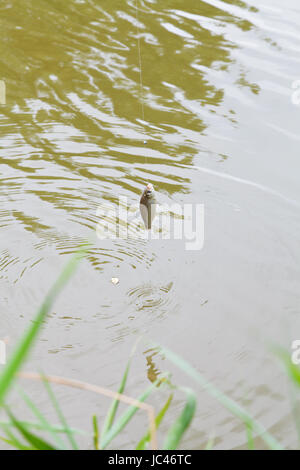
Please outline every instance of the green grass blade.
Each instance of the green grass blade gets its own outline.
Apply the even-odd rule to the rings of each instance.
[[[214,445],[215,439],[213,435],[212,437],[210,437],[204,449],[205,450],[212,450]]]
[[[163,407],[159,412],[156,417],[155,421],[156,429],[158,429],[167,411],[168,410],[173,398],[173,394],[171,394]],[[151,435],[149,430],[144,437],[140,440],[136,448],[136,450],[142,450],[146,449],[147,446],[150,441]]]
[[[248,449],[250,450],[254,450],[254,446],[253,431],[251,426],[247,425],[246,426],[246,431],[247,441]]]
[[[100,447],[102,448],[105,437],[107,433],[111,428],[113,424],[117,411],[119,405],[119,401],[118,399],[114,399],[109,409],[106,417],[104,423],[101,434],[100,443]],[[122,394],[124,392],[127,381],[128,376],[131,362],[131,360],[129,360],[122,378],[118,391],[119,394]]]
[[[292,415],[295,425],[298,436],[298,440],[300,443],[300,422],[299,415],[298,396],[300,384],[300,370],[299,366],[293,363],[290,352],[281,347],[276,345],[271,347],[271,349],[276,356],[280,359],[284,368],[285,372],[289,378],[292,384],[297,387],[290,387],[290,397],[291,401]]]
[[[0,436],[0,440],[13,447],[16,449],[26,451],[31,450],[29,451],[35,450],[37,450],[33,447],[23,445],[17,441],[4,438]]]
[[[261,424],[251,417],[249,413],[243,408],[216,388],[214,385],[209,382],[192,366],[188,362],[165,347],[160,347],[159,345],[155,345],[160,351],[167,358],[191,377],[214,397],[235,416],[244,422],[245,425],[252,426],[253,431],[257,433],[272,450],[283,450],[283,448],[279,442],[269,433],[266,430]]]
[[[52,445],[32,433],[15,418],[11,411],[8,407],[4,407],[11,421],[14,426],[20,433],[29,444],[37,450],[56,450]]]
[[[71,428],[68,425],[54,393],[49,383],[46,378],[42,374],[43,382],[44,384],[54,408],[60,421],[62,425],[66,430],[66,434],[72,447],[74,450],[78,450],[78,446],[77,444]]]
[[[39,422],[28,421],[22,420],[18,420],[22,425],[28,428],[31,428],[36,430],[47,431],[48,427],[46,428]],[[67,429],[59,425],[49,425],[51,426],[51,430],[55,433],[65,434]],[[13,423],[6,421],[0,421],[0,427],[4,428],[8,428],[13,427]],[[72,433],[80,435],[87,435],[87,433],[86,432],[75,428],[71,428],[72,432]]]
[[[106,434],[102,444],[101,449],[105,449],[109,444],[125,427],[132,418],[136,412],[139,408],[131,404],[127,409],[120,417],[118,420]],[[161,381],[162,380],[157,380],[143,392],[137,400],[140,402],[144,402]]]
[[[164,444],[163,449],[168,450],[176,450],[185,432],[189,426],[194,416],[197,402],[195,393],[191,389],[183,388],[187,396],[187,401],[185,406],[180,416],[176,420],[169,430]]]
[[[14,448],[20,450],[36,450],[35,448],[31,446],[27,446],[19,441],[10,431],[7,430],[5,431],[8,437],[8,439],[0,436],[0,440],[4,442]]]
[[[21,396],[29,408],[39,421],[43,430],[47,431],[52,437],[55,442],[60,449],[64,449],[65,445],[63,441],[59,436],[58,433],[53,430],[53,428],[36,406],[25,392],[18,387],[18,391]]]
[[[81,256],[78,254],[73,256],[64,269],[58,279],[54,284],[37,313],[34,320],[27,331],[20,340],[11,358],[0,376],[0,406],[3,402],[6,394],[16,374],[24,362],[40,330],[42,325],[56,298],[70,278],[74,272]]]
[[[94,448],[95,450],[99,450],[99,432],[97,416],[95,415],[93,415],[93,436]]]

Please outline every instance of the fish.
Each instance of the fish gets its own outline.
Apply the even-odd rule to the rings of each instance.
[[[157,209],[157,204],[155,192],[153,185],[150,183],[148,183],[143,192],[140,201],[140,213],[144,223],[146,229],[150,230],[152,226],[152,223],[155,217]]]

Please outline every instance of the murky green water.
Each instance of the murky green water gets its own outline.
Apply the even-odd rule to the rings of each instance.
[[[89,255],[57,304],[26,368],[31,371],[42,367],[45,372],[76,378],[116,389],[132,346],[141,333],[176,350],[230,396],[243,405],[285,444],[294,446],[296,438],[289,411],[285,378],[274,358],[268,353],[266,341],[271,340],[288,345],[300,336],[299,306],[300,252],[299,118],[300,107],[293,103],[293,82],[300,78],[299,1],[261,0],[245,1],[145,0],[139,3],[138,23],[141,47],[145,122],[142,118],[135,1],[131,0],[66,0],[6,0],[0,5],[0,78],[6,82],[6,105],[0,106],[0,335],[9,337],[8,355],[62,266],[84,240],[93,243]],[[136,204],[147,181],[154,183],[161,204],[205,204],[205,242],[202,251],[186,251],[183,241],[100,240],[96,238],[97,208],[106,201],[116,204],[119,196],[127,197],[129,204]],[[197,416],[181,447],[202,448],[212,433],[216,436],[216,448],[235,448],[245,444],[245,434],[240,424],[200,389]],[[173,369],[175,383],[187,383],[186,378],[151,351],[139,345],[127,392],[135,396],[162,370]],[[103,417],[108,401],[59,388],[58,396],[72,424],[88,428],[93,411]],[[145,424],[142,415],[116,445],[132,448]],[[36,384],[30,388],[36,402],[47,410],[47,399]],[[177,414],[182,405],[179,394],[172,408]],[[116,287],[110,281],[113,276],[121,280]]]

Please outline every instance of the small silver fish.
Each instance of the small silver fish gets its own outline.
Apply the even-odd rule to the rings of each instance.
[[[156,215],[157,205],[154,187],[151,183],[149,183],[144,190],[141,197],[140,202],[140,212],[145,225],[146,230],[147,229],[151,229],[152,223],[155,216]]]

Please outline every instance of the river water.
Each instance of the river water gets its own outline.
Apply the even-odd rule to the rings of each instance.
[[[284,374],[269,348],[270,341],[289,347],[292,340],[300,338],[300,265],[299,104],[296,81],[300,79],[300,8],[298,0],[276,0],[138,1],[138,12],[134,0],[26,0],[4,0],[0,6],[0,78],[6,84],[6,104],[0,105],[0,337],[8,337],[8,356],[65,263],[82,243],[91,243],[88,255],[56,304],[25,368],[65,376],[117,389],[132,347],[140,336],[160,343],[179,353],[224,392],[240,403],[286,446],[296,446],[296,434],[291,416],[288,388]],[[159,204],[204,206],[204,243],[201,250],[187,250],[185,240],[98,239],[99,207],[107,203],[116,208],[119,197],[126,198],[128,205],[136,205],[147,181],[154,184]],[[172,370],[174,383],[195,386],[199,400],[196,416],[181,445],[185,448],[202,448],[213,434],[216,448],[236,448],[245,446],[246,436],[242,424],[141,340],[136,352],[126,393],[135,397],[161,372]],[[71,424],[87,429],[91,428],[91,413],[97,413],[102,421],[109,400],[57,387],[57,394]],[[142,414],[114,444],[126,449],[135,445],[147,423]],[[37,404],[46,412],[50,406],[40,387],[26,384]],[[183,406],[183,395],[178,393],[162,429],[163,433]],[[143,86],[141,90],[137,37],[140,41]],[[158,409],[162,399],[153,395],[152,402]],[[22,405],[15,398],[15,406],[23,413]],[[112,276],[119,278],[119,285],[111,283]]]

